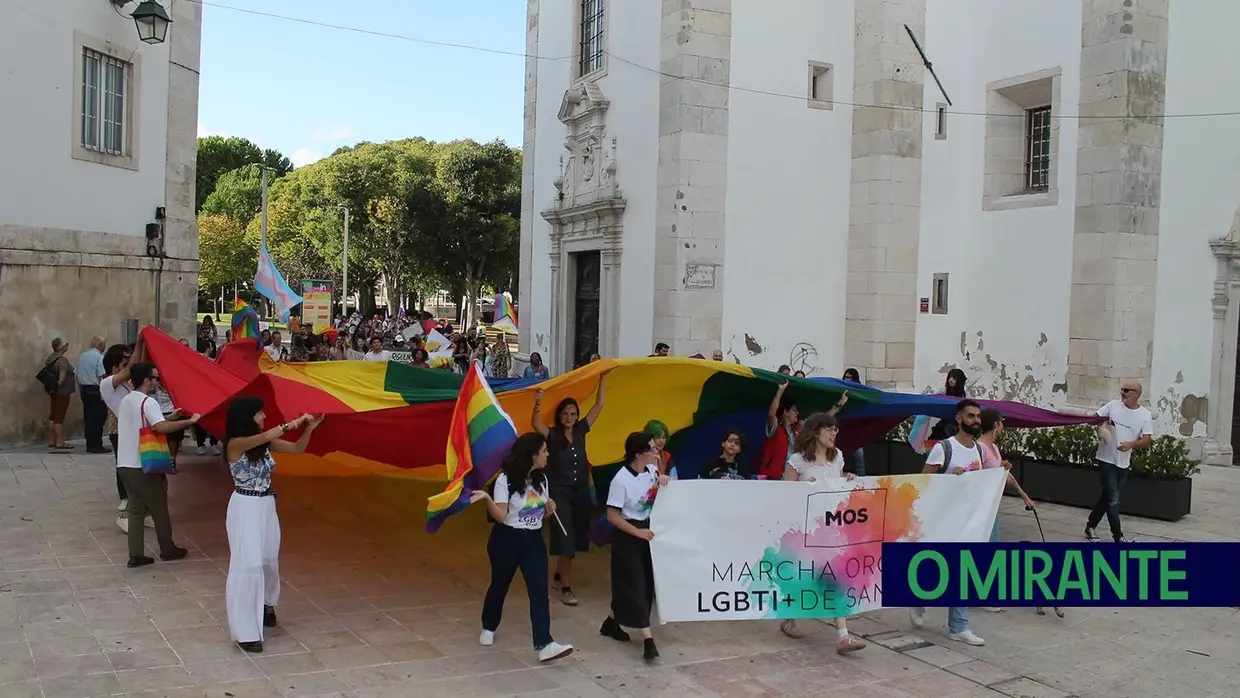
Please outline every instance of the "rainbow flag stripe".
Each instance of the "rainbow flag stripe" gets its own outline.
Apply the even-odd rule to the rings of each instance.
[[[511,331],[515,332],[518,328],[517,314],[508,296],[501,292],[496,294],[493,307],[494,311],[494,321],[491,328],[505,331]]]
[[[445,491],[428,499],[427,514],[427,531],[436,532],[447,518],[469,506],[471,492],[485,486],[500,470],[503,459],[518,437],[514,423],[501,407],[482,373],[479,362],[473,362],[462,384],[451,418],[446,448],[446,469],[449,482]]]
[[[241,339],[256,339],[260,336],[258,315],[255,310],[242,300],[238,298],[235,302],[235,307],[232,319],[232,335],[234,340]]]

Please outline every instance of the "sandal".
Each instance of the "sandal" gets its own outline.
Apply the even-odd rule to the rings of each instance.
[[[786,636],[792,639],[803,639],[804,636],[800,633],[795,620],[785,620],[780,625],[781,632]]]
[[[837,653],[841,655],[845,655],[862,649],[866,647],[867,643],[849,634],[844,638],[840,640],[837,646]]]

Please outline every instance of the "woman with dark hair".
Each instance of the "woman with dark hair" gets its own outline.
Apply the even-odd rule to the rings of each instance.
[[[1035,508],[1035,504],[1019,484],[1011,472],[1012,464],[1004,459],[998,447],[997,442],[1004,428],[1002,412],[993,408],[987,408],[981,411],[980,419],[982,434],[976,440],[982,458],[981,465],[982,469],[1004,468],[1007,472],[1007,486],[1014,488],[1029,509]],[[989,542],[995,543],[1000,542],[999,518],[997,512]],[[994,613],[1002,612],[1003,609],[996,607],[982,607],[982,610]]]
[[[652,437],[659,459],[658,463],[660,474],[671,475],[674,468],[671,463],[672,456],[665,449],[670,433],[666,425],[658,420],[651,420],[646,423],[643,431]]]
[[[274,609],[280,594],[278,559],[281,534],[271,482],[275,466],[271,452],[303,454],[313,432],[323,419],[306,414],[294,421],[265,430],[264,402],[253,395],[234,398],[228,407],[225,425],[224,453],[234,479],[234,490],[227,509],[226,526],[230,550],[230,559],[226,588],[226,610],[232,638],[247,653],[263,652],[263,627],[275,627],[277,622]],[[303,426],[305,430],[295,444],[280,437]]]
[[[651,436],[644,432],[634,432],[627,437],[625,443],[625,465],[617,471],[610,485],[607,501],[607,518],[614,528],[611,563],[612,612],[600,627],[600,634],[625,642],[630,638],[623,628],[635,629],[643,639],[645,661],[652,662],[660,656],[652,635],[650,617],[655,594],[650,542],[655,534],[649,529],[649,519],[659,488],[669,482],[668,476],[659,473],[657,465],[658,452]]]
[[[426,350],[420,346],[413,350],[411,365],[416,367],[425,368],[429,368],[429,356]]]
[[[737,430],[730,430],[726,434],[721,445],[721,451],[717,460],[707,468],[704,478],[709,479],[743,480],[748,478],[748,468],[739,462],[745,447],[745,441],[743,433]]]
[[[856,476],[843,473],[844,463],[842,454],[836,446],[836,439],[838,435],[838,424],[834,416],[827,413],[821,413],[810,416],[795,440],[794,451],[784,472],[783,480],[813,483],[818,483],[824,480],[844,478],[851,480]],[[865,648],[867,643],[849,634],[845,618],[840,617],[835,622],[838,633],[837,653],[843,655]],[[799,639],[803,637],[799,631],[795,620],[785,620],[781,625],[781,631],[790,638]]]
[[[966,389],[967,376],[960,368],[953,368],[948,373],[945,379],[944,389],[941,394],[946,396],[963,399],[967,398]],[[931,429],[927,440],[936,442],[944,440],[954,435],[958,429],[957,423],[953,420],[939,420]]]
[[[527,380],[544,380],[549,378],[549,371],[544,362],[539,352],[531,352],[529,359],[529,363],[523,371],[523,378]]]
[[[493,485],[494,497],[482,489],[471,493],[471,503],[483,501],[490,517],[495,521],[486,547],[491,564],[491,582],[484,599],[480,644],[489,647],[494,644],[495,634],[501,622],[504,602],[514,575],[520,569],[529,597],[533,640],[540,662],[550,662],[573,653],[573,646],[556,643],[550,633],[550,610],[547,592],[548,578],[547,549],[541,532],[545,511],[554,514],[556,505],[549,498],[545,471],[548,455],[545,436],[535,433],[528,433],[519,437],[506,457]]]
[[[572,592],[572,562],[576,552],[587,552],[589,547],[588,532],[593,519],[590,492],[590,470],[586,450],[586,436],[600,415],[605,403],[605,387],[607,372],[599,376],[594,405],[584,419],[579,419],[580,407],[574,398],[565,398],[556,407],[553,427],[549,428],[542,421],[541,407],[544,391],[537,391],[531,421],[532,428],[546,438],[550,456],[550,465],[547,470],[550,494],[565,528],[551,527],[550,540],[550,555],[558,557],[553,585],[560,590],[561,602],[569,606],[578,606],[578,600]]]

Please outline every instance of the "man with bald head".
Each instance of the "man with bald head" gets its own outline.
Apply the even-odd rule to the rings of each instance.
[[[83,407],[83,418],[87,453],[98,454],[110,453],[110,449],[103,445],[103,432],[107,416],[107,408],[101,396],[99,385],[105,374],[103,364],[104,338],[100,336],[92,336],[87,351],[80,356],[75,371]]]
[[[1107,420],[1099,429],[1099,445],[1096,458],[1101,484],[1100,496],[1088,518],[1085,534],[1086,540],[1100,541],[1096,528],[1105,514],[1108,520],[1113,540],[1118,543],[1132,542],[1122,533],[1120,514],[1120,495],[1130,471],[1131,454],[1134,449],[1146,447],[1152,442],[1152,414],[1138,403],[1143,391],[1140,382],[1130,381],[1123,384],[1119,399],[1111,400],[1096,413]]]

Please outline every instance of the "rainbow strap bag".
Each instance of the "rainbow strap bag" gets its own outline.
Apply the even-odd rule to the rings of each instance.
[[[153,426],[148,423],[145,412],[145,402],[151,398],[144,398],[140,407],[142,419],[138,443],[141,467],[144,474],[172,474],[175,469],[175,463],[171,455],[167,437],[155,430]]]

